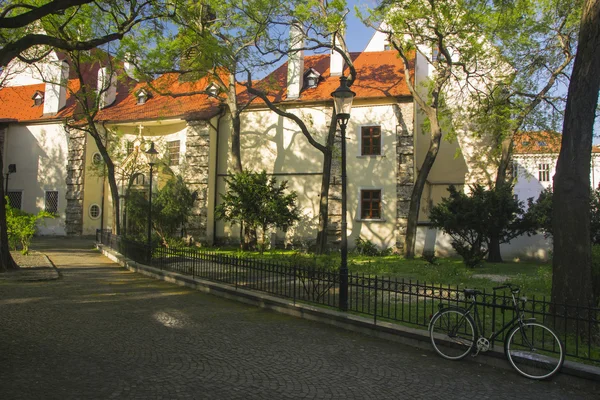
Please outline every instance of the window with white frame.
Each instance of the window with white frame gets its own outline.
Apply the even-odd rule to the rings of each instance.
[[[360,219],[365,220],[377,219],[381,219],[381,207],[382,193],[381,189],[364,189],[360,191]]]
[[[362,126],[361,129],[361,150],[360,154],[364,156],[367,155],[381,155],[381,126]]]
[[[134,143],[131,141],[127,141],[126,146],[126,151],[127,155],[133,153],[134,149]]]
[[[58,191],[46,191],[45,194],[45,211],[54,214],[58,213]]]
[[[89,215],[91,219],[97,219],[100,217],[101,213],[101,209],[99,205],[97,204],[92,204],[89,209]]]
[[[172,141],[168,142],[168,148],[169,166],[172,166],[179,165],[180,157],[180,142],[181,141],[177,140],[176,141]]]
[[[548,163],[542,163],[538,164],[538,180],[541,182],[549,182],[550,180],[550,164]]]

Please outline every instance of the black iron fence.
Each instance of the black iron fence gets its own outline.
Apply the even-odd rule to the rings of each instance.
[[[306,302],[335,308],[339,307],[339,272],[290,262],[272,261],[186,248],[168,248],[153,246],[133,241],[105,232],[97,231],[97,241],[115,250],[134,261],[165,270],[200,278],[230,284],[235,287],[259,291],[290,299],[296,302]],[[462,289],[446,285],[393,278],[361,275],[349,273],[349,288],[348,311],[371,316],[376,324],[378,320],[382,320],[426,327],[441,303],[467,307]],[[600,363],[600,309],[552,303],[546,297],[538,298],[533,297],[524,304],[526,315],[555,328],[566,326],[575,327],[576,332],[562,337],[568,356]],[[487,305],[479,307],[485,336],[497,330],[514,317],[514,310],[506,310],[506,305],[512,304],[510,293],[484,293],[477,299]]]

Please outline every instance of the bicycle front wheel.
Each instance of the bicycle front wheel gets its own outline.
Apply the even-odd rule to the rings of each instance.
[[[470,316],[460,309],[443,309],[432,317],[429,328],[431,343],[438,354],[447,359],[452,360],[460,360],[469,354],[475,345],[476,332],[474,322]]]
[[[564,348],[556,333],[549,328],[541,324],[533,322],[530,322],[517,326],[510,331],[506,339],[505,346],[505,353],[512,366],[522,375],[531,379],[545,379],[551,377],[559,371],[564,361]]]

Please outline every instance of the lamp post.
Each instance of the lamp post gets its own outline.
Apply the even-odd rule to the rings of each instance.
[[[16,173],[16,164],[9,164],[8,166],[8,170],[6,174],[5,183],[5,192],[4,190],[5,196],[6,196],[8,192],[8,186],[9,174],[14,173]]]
[[[151,251],[151,231],[152,215],[151,217],[152,209],[152,186],[153,168],[156,163],[158,153],[154,146],[154,142],[151,142],[150,149],[145,152],[148,158],[148,163],[150,167],[149,182],[149,195],[148,199],[149,203],[148,216],[147,241],[149,256],[148,260],[150,261]]]
[[[348,251],[347,232],[347,195],[346,188],[347,184],[346,165],[346,129],[350,116],[353,99],[356,94],[350,90],[347,84],[347,78],[343,75],[340,79],[340,85],[331,95],[334,99],[334,103],[336,115],[336,119],[341,131],[341,178],[342,190],[341,194],[342,198],[341,213],[341,255],[340,278],[340,283],[339,306],[342,311],[347,311],[348,307],[348,276],[347,255]]]

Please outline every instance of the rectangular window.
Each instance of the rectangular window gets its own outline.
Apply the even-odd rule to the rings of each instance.
[[[541,182],[549,182],[550,180],[550,164],[544,163],[546,164],[538,164],[538,180]]]
[[[361,128],[361,155],[381,155],[381,126],[366,126]]]
[[[134,143],[131,141],[127,141],[126,145],[126,149],[127,155],[131,154],[133,152],[134,148]]]
[[[7,192],[7,198],[8,196],[10,206],[15,209],[21,209],[22,207],[22,192],[20,191],[12,191]]]
[[[512,165],[512,177],[513,179],[517,179],[519,175],[519,166],[518,162],[513,162]]]
[[[180,141],[178,140],[174,141],[168,142],[169,162],[169,166],[179,165],[180,149]]]
[[[360,194],[361,198],[361,210],[360,214],[362,219],[381,219],[381,190],[361,190]]]
[[[46,191],[45,194],[45,211],[55,214],[58,213],[58,191]]]

